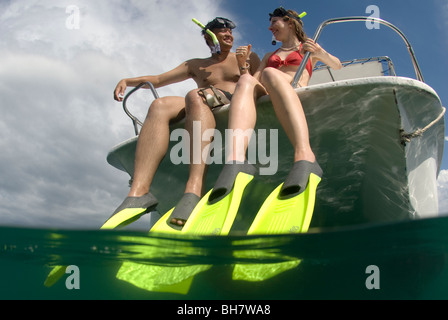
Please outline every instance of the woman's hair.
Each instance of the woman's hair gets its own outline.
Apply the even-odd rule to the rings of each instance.
[[[295,28],[295,33],[297,37],[300,42],[304,43],[308,38],[303,28],[303,23],[301,19],[299,18],[299,14],[296,12],[292,10],[287,10],[288,13],[293,16],[298,18],[292,18],[287,15],[283,16],[283,21],[288,22],[286,21],[291,21]]]

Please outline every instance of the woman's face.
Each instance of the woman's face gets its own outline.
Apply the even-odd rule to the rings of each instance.
[[[270,21],[270,25],[268,29],[272,32],[276,40],[281,41],[283,40],[281,39],[287,39],[287,38],[289,34],[289,25],[288,23],[284,21],[282,17],[273,17]]]

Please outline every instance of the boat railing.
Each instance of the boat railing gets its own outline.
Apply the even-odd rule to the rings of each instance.
[[[341,62],[342,66],[341,70],[334,70],[325,64],[319,62],[313,69],[313,75],[307,85],[312,85],[351,79],[381,76],[396,76],[394,64],[390,58],[386,56],[381,56],[379,57],[362,58],[353,59]]]
[[[359,16],[354,16],[350,17],[336,18],[329,19],[321,23],[318,27],[313,38],[315,42],[317,42],[324,28],[329,25],[338,23],[368,21],[373,22],[377,22],[390,28],[400,35],[406,45],[412,60],[417,80],[424,82],[423,76],[411,45],[409,41],[401,30],[392,24],[384,20],[379,18]],[[130,112],[126,105],[128,98],[136,91],[145,86],[149,86],[156,100],[159,96],[152,83],[148,82],[143,82],[130,91],[123,99],[123,108],[125,112],[131,119],[133,123],[135,134],[139,135],[138,125],[143,126],[143,123],[135,116]],[[310,52],[307,52],[304,57],[296,73],[292,83],[292,87],[297,87],[298,82],[310,57]],[[393,70],[393,65],[391,65]]]
[[[332,24],[350,22],[363,22],[367,21],[374,22],[387,26],[393,30],[402,38],[406,45],[412,61],[417,80],[424,82],[423,76],[415,55],[414,51],[409,41],[401,30],[389,22],[379,18],[359,16],[354,16],[350,17],[335,18],[329,19],[321,23],[318,27],[314,35],[313,40],[317,42],[321,34],[323,29],[327,26]],[[307,52],[304,57],[297,71],[293,80],[292,85],[294,88],[297,87],[298,82],[301,76],[310,57],[310,52]]]
[[[142,82],[133,89],[127,94],[126,95],[123,100],[123,108],[125,112],[131,119],[133,123],[135,134],[137,135],[139,134],[138,125],[143,126],[143,125],[142,121],[141,121],[129,111],[126,104],[129,97],[136,91],[140,89],[145,86],[148,86],[151,90],[153,94],[155,99],[156,99],[160,98],[155,88],[151,82]]]

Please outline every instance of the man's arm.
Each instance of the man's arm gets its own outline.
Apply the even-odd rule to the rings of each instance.
[[[118,101],[122,101],[127,87],[134,87],[138,85],[143,82],[151,82],[154,86],[156,88],[162,87],[171,84],[183,81],[191,78],[191,75],[189,69],[188,61],[183,63],[177,67],[167,72],[163,73],[159,75],[151,75],[131,78],[127,78],[120,80],[116,87],[114,91],[114,99]]]
[[[260,65],[260,60],[257,54],[256,53],[251,51],[251,46],[250,44],[247,46],[242,46],[238,47],[236,51],[236,55],[241,74],[248,72],[253,76],[258,69]]]
[[[254,52],[251,52],[249,57],[250,65],[250,74],[253,75],[254,75],[256,71],[257,71],[260,66],[261,61],[260,60],[259,56]]]

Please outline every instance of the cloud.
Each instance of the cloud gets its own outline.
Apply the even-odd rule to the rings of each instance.
[[[110,147],[134,135],[131,123],[122,110],[121,105],[112,99],[112,91],[121,78],[149,74],[156,74],[169,70],[188,58],[208,56],[209,51],[200,35],[199,29],[191,21],[192,16],[206,22],[217,15],[227,15],[220,7],[220,2],[212,1],[189,2],[180,0],[168,1],[75,1],[79,12],[79,29],[69,28],[73,12],[65,10],[73,1],[48,0],[44,1],[18,0],[0,3],[0,60],[0,90],[2,113],[0,120],[0,177],[0,225],[20,225],[40,227],[96,228],[106,219],[127,194],[129,177],[108,165],[105,159]],[[195,85],[192,80],[160,90],[160,95],[183,95]],[[143,115],[148,102],[143,101]]]
[[[440,215],[447,215],[448,213],[448,170],[441,170],[438,177],[437,183],[438,189],[438,193],[439,211]]]
[[[445,45],[448,45],[448,41],[446,41],[447,30],[448,24],[448,3],[444,0],[436,0],[435,3],[435,7],[437,12],[438,18],[438,31],[442,33],[442,35],[446,36],[441,38],[445,40]]]

